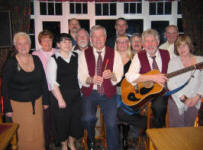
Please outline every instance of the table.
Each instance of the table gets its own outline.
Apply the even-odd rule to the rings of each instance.
[[[149,138],[149,149],[152,150],[203,150],[203,126],[201,127],[188,127],[174,128],[170,128],[152,129],[147,129],[147,131],[146,131]]]
[[[0,128],[4,128],[4,131],[1,131],[0,136],[0,150],[4,150],[8,145],[10,142],[11,144],[11,146],[12,150],[16,150],[17,148],[17,132],[18,124],[14,123],[0,123]]]

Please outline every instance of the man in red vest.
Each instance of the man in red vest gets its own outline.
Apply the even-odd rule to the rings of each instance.
[[[135,55],[133,59],[130,67],[127,73],[126,74],[126,78],[131,84],[135,86],[137,83],[141,82],[152,81],[164,86],[168,78],[164,75],[167,73],[168,64],[170,57],[169,52],[165,50],[162,50],[158,48],[159,44],[159,36],[157,31],[152,29],[148,29],[142,33],[142,42],[144,50],[145,51],[141,51]],[[165,117],[167,105],[167,97],[160,96],[156,96],[152,101],[152,109],[154,117],[155,118],[153,122],[154,127],[163,127],[165,124]],[[158,74],[146,75],[143,73],[146,73],[154,69],[158,70],[162,73]]]
[[[116,93],[116,89],[115,85],[121,80],[123,73],[123,66],[121,58],[119,53],[110,48],[105,46],[106,38],[107,37],[105,28],[101,26],[97,25],[91,28],[90,34],[90,38],[92,46],[81,53],[79,57],[79,61],[78,74],[79,79],[82,84],[83,102],[83,117],[84,126],[88,132],[88,146],[89,150],[95,150],[94,139],[95,133],[96,115],[97,105],[99,105],[103,114],[106,128],[108,150],[119,150],[120,148],[119,137],[119,133],[117,125],[117,110],[116,106],[117,106],[115,97]]]

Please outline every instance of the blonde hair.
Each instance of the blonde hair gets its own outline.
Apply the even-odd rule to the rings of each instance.
[[[178,54],[179,56],[178,49],[182,43],[186,43],[188,45],[190,53],[193,53],[194,52],[194,48],[191,38],[187,35],[182,35],[178,37],[178,38],[175,42],[174,48],[174,52],[177,56]]]
[[[17,41],[19,37],[25,37],[28,41],[31,46],[31,41],[30,37],[27,33],[23,32],[19,32],[15,33],[13,40],[14,47],[15,46]]]
[[[131,50],[131,46],[130,41],[128,37],[124,35],[125,36],[119,36],[116,38],[115,47],[114,45],[114,50],[118,51],[117,46],[117,41],[120,39],[124,39],[128,40],[129,43],[128,46],[127,54],[130,59],[132,59],[132,55],[133,57]]]

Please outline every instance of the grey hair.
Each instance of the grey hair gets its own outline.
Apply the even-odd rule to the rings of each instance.
[[[172,28],[171,27],[175,29],[177,32],[178,34],[179,30],[178,27],[175,25],[170,25],[165,28],[165,32],[167,32],[168,28]]]
[[[149,29],[145,30],[142,34],[142,41],[144,41],[145,37],[148,36],[154,36],[158,42],[159,40],[160,42],[159,34],[156,30],[152,29]]]
[[[23,32],[19,32],[15,33],[13,40],[14,47],[15,46],[17,41],[19,37],[25,37],[28,41],[31,46],[31,41],[30,37],[27,33]]]
[[[98,30],[102,29],[103,30],[105,35],[107,36],[107,34],[106,30],[103,26],[99,25],[95,25],[91,28],[90,32],[90,36],[92,36],[93,33],[97,30]]]
[[[86,34],[88,37],[89,39],[89,33],[87,32],[88,31],[83,28],[81,28],[77,31],[76,35],[76,39],[77,37],[79,32],[83,30]]]

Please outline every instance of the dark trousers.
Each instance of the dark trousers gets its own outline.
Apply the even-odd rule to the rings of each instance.
[[[155,97],[152,101],[152,105],[151,106],[154,117],[153,123],[153,127],[158,128],[164,127],[165,125],[165,119],[167,108],[168,100],[168,96],[159,96]]]
[[[131,125],[136,128],[141,128],[145,130],[146,128],[147,123],[147,119],[146,116],[142,116],[138,113],[136,113],[132,115],[128,114],[127,112],[123,111],[122,106],[118,108],[118,116],[119,120],[127,123]],[[119,95],[117,95],[117,99],[120,99],[118,100],[116,101],[121,101],[121,96]]]
[[[99,105],[103,114],[106,128],[107,136],[107,142],[108,150],[119,150],[120,148],[119,136],[119,132],[117,124],[117,114],[116,101],[115,96],[111,98],[107,98],[105,95],[101,96],[99,95],[97,91],[93,90],[90,96],[87,97],[83,97],[83,115],[82,119],[84,123],[84,127],[87,129],[88,133],[88,139],[92,141],[94,140],[95,132],[95,127],[97,118],[96,117],[97,105]]]

